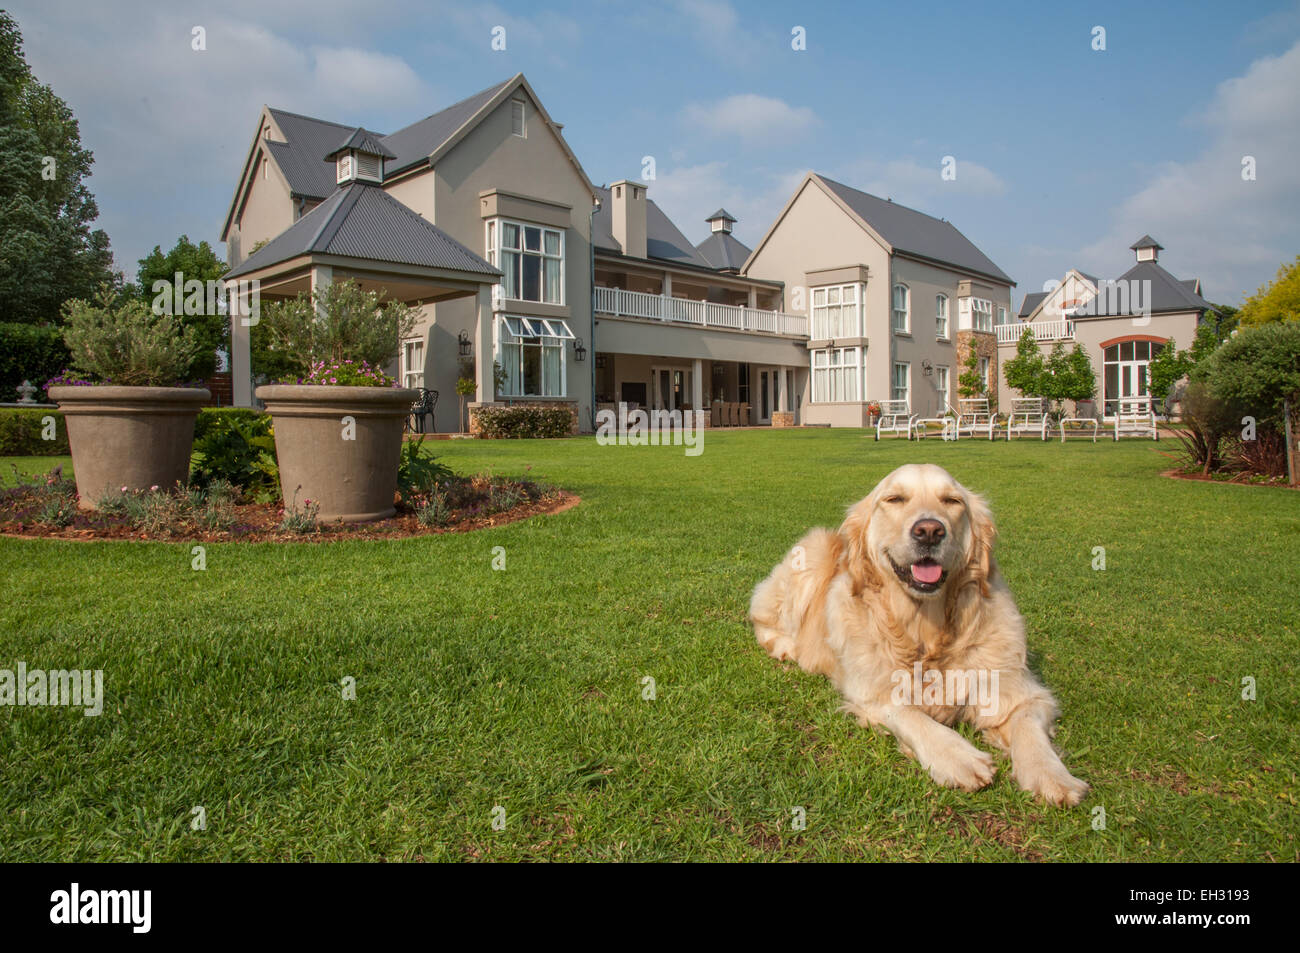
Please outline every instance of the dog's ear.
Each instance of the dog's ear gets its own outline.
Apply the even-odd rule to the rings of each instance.
[[[991,510],[986,501],[980,496],[967,490],[966,495],[968,518],[970,522],[970,551],[967,567],[972,578],[979,583],[981,597],[989,596],[989,580],[994,569],[993,550],[996,534],[996,530]]]
[[[850,508],[838,532],[843,546],[844,565],[853,582],[853,591],[855,595],[867,589],[878,590],[884,581],[870,551],[868,535],[871,518],[876,504],[876,496],[874,492]]]

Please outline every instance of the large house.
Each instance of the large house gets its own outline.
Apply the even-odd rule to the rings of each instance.
[[[731,234],[737,219],[721,208],[707,218],[709,236],[694,245],[647,194],[647,182],[626,179],[596,187],[522,73],[389,135],[263,107],[223,229],[233,282],[257,280],[262,301],[295,295],[336,279],[349,279],[419,308],[420,326],[399,348],[392,370],[405,385],[430,388],[450,398],[461,375],[476,380],[474,407],[503,402],[567,407],[577,430],[591,430],[596,411],[620,402],[667,411],[748,405],[741,423],[865,425],[870,400],[906,398],[918,414],[935,416],[954,400],[960,365],[974,348],[989,389],[997,391],[996,325],[1007,320],[1013,281],[951,224],[810,172],[753,252]],[[234,321],[231,352],[235,404],[252,404],[248,327]],[[439,431],[462,429],[449,398],[435,417]]]
[[[1026,295],[1016,321],[996,328],[999,362],[1014,358],[1021,336],[1030,329],[1041,352],[1046,354],[1060,341],[1071,349],[1076,343],[1083,347],[1099,376],[1097,400],[1103,419],[1113,418],[1118,401],[1149,396],[1148,365],[1171,340],[1178,346],[1189,347],[1205,312],[1212,307],[1201,295],[1200,279],[1177,279],[1157,262],[1162,246],[1146,234],[1129,247],[1136,255],[1136,264],[1117,279],[1103,280],[1072,268],[1048,291]],[[1014,395],[1003,383],[998,394],[1004,408]]]

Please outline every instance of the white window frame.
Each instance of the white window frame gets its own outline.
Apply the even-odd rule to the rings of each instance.
[[[936,295],[936,338],[940,340],[950,340],[950,309],[949,304],[950,300],[948,295],[941,293]]]
[[[489,263],[503,271],[503,278],[496,286],[495,299],[500,300],[512,300],[560,306],[566,306],[566,230],[545,225],[498,217],[485,220],[485,246]],[[539,299],[522,298],[523,266],[525,256],[538,257],[538,277]],[[546,263],[558,260],[557,295],[553,301],[546,298]],[[508,257],[518,255],[520,262],[515,295],[506,295],[506,273],[509,267]],[[525,234],[526,229],[539,229],[539,246],[537,251],[528,249]],[[518,239],[518,247],[504,247],[507,227],[515,227]],[[558,253],[547,251],[547,238],[558,236]]]
[[[527,125],[526,104],[524,100],[518,99],[511,99],[511,113],[512,135],[522,138],[527,138]]]
[[[890,400],[904,400],[908,402],[908,407],[911,407],[911,362],[895,361],[891,373]],[[900,368],[904,369],[905,384],[903,393],[900,397],[898,390],[898,372]]]
[[[1007,323],[1008,311],[1007,307],[998,306],[997,311],[997,324],[1002,325]]]
[[[817,403],[861,402],[864,389],[862,385],[863,362],[862,349],[856,346],[837,348],[826,348],[814,350],[811,357],[812,379],[812,402]]]
[[[992,332],[994,327],[993,320],[993,304],[990,300],[972,297],[970,301],[971,325],[972,330]]]
[[[403,387],[408,388],[417,388],[424,387],[425,360],[424,352],[425,346],[425,337],[416,337],[402,340],[400,373]],[[412,363],[412,351],[418,352],[418,362],[413,368]],[[414,383],[412,378],[419,378]]]
[[[990,369],[990,362],[989,358],[981,356],[978,361],[978,367],[982,385],[983,391],[986,395],[989,393],[990,379],[989,375]]]
[[[567,342],[575,338],[566,321],[516,315],[498,315],[495,325],[494,359],[508,371],[511,359],[518,360],[518,381],[524,382],[524,348],[529,347],[557,349],[559,354],[558,387],[552,387],[546,379],[546,363],[544,359],[539,362],[539,372],[542,378],[542,393],[511,393],[506,388],[511,375],[507,373],[507,382],[498,393],[501,397],[520,398],[567,398]],[[517,358],[506,352],[517,352]],[[538,358],[544,358],[544,351]]]
[[[948,365],[935,365],[936,387],[941,396],[942,402],[940,409],[940,416],[951,406],[951,371]]]
[[[823,340],[862,336],[862,305],[863,297],[859,282],[849,284],[820,286],[812,289],[812,305],[810,315],[811,339]],[[834,318],[831,313],[832,308],[839,309]],[[850,312],[849,317],[844,316],[846,311]]]
[[[897,334],[911,334],[910,313],[910,289],[905,283],[895,282],[891,294],[891,330]],[[903,307],[899,309],[897,297],[900,289],[903,293]],[[902,325],[900,329],[900,315]]]

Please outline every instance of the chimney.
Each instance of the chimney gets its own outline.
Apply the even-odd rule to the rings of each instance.
[[[612,233],[625,256],[643,259],[647,258],[646,212],[646,189],[643,184],[628,180],[619,180],[610,186],[611,198]]]
[[[1136,261],[1141,262],[1147,261],[1157,262],[1158,252],[1164,248],[1149,235],[1144,235],[1129,247],[1136,252]]]

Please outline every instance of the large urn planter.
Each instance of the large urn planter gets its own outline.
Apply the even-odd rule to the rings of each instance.
[[[146,490],[156,486],[167,491],[188,480],[195,424],[200,409],[211,400],[209,390],[196,388],[96,385],[49,387],[49,398],[58,404],[65,420],[81,510],[95,510],[100,499],[121,489]]]
[[[413,389],[361,386],[276,384],[259,386],[255,393],[272,416],[284,506],[303,506],[307,499],[319,506],[317,518],[322,521],[365,522],[393,517],[404,422],[419,394]]]

